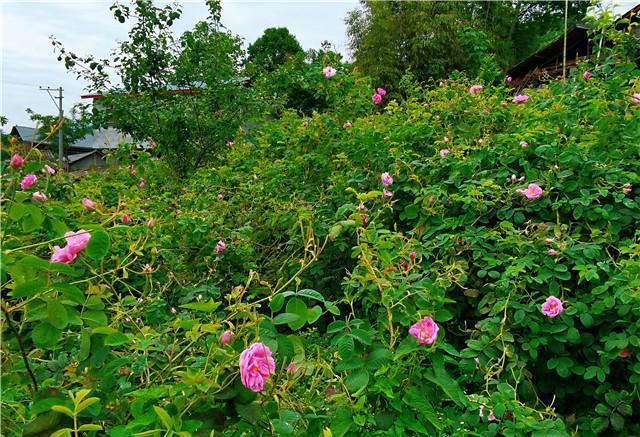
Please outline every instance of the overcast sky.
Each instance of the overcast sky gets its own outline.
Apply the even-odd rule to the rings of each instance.
[[[64,87],[64,110],[69,116],[69,110],[75,103],[80,102],[86,84],[75,79],[56,58],[49,40],[49,35],[55,35],[62,43],[64,47],[80,55],[92,54],[98,57],[107,57],[118,41],[126,39],[128,25],[117,23],[108,8],[114,1],[71,0],[61,1],[0,0],[1,27],[0,40],[2,66],[0,76],[0,115],[8,116],[9,122],[3,129],[8,131],[13,124],[33,125],[25,111],[29,107],[39,114],[57,114],[56,107],[46,92],[38,90],[39,86]],[[357,0],[316,1],[292,0],[284,2],[261,1],[223,0],[222,22],[228,29],[244,38],[246,43],[251,43],[268,27],[287,27],[298,39],[304,49],[319,48],[322,41],[329,40],[336,49],[346,55],[346,28],[344,20],[348,12],[358,6]],[[195,23],[205,18],[208,12],[202,1],[179,1],[183,8],[182,19],[173,27],[176,34],[192,28]],[[619,0],[617,12],[629,10],[637,0]]]
[[[58,61],[49,39],[49,35],[55,35],[67,49],[79,55],[92,54],[98,57],[106,57],[119,41],[126,39],[128,26],[114,20],[109,8],[113,1],[31,1],[25,0],[13,1],[1,0],[1,29],[0,45],[2,53],[0,115],[5,115],[10,120],[3,128],[6,132],[13,124],[34,125],[24,110],[31,107],[36,113],[53,114],[58,112],[47,93],[39,90],[39,86],[63,87],[63,105],[67,115],[74,104],[80,101],[86,85],[65,70],[63,63]],[[259,37],[267,27],[287,27],[297,38],[304,49],[319,48],[322,41],[327,40],[340,52],[347,54],[344,19],[349,11],[357,7],[357,0],[311,2],[302,0],[286,2],[223,0],[222,22],[230,31],[241,36],[247,44]],[[182,6],[183,14],[179,22],[174,25],[174,33],[180,34],[207,16],[207,10],[203,2],[179,1]]]

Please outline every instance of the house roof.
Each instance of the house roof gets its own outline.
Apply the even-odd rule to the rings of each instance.
[[[15,124],[11,130],[10,134],[19,137],[20,141],[37,142],[43,136],[41,131],[31,127],[16,125]],[[48,144],[48,141],[43,143]]]
[[[131,138],[112,127],[109,127],[105,129],[96,129],[90,134],[86,135],[69,146],[70,148],[75,149],[93,150],[116,149],[122,143],[126,143],[131,142]]]
[[[564,39],[564,35],[562,35],[549,44],[523,60],[509,70],[508,75],[516,77],[522,76],[538,66],[545,66],[548,62],[553,62],[559,53],[563,53]],[[582,25],[577,25],[567,32],[567,53],[572,54],[583,51],[588,41],[588,35],[589,27]],[[579,53],[583,55],[587,53]]]
[[[81,160],[94,154],[99,153],[96,149],[91,151],[77,154],[72,154],[67,156],[67,160],[69,164],[72,164]]]

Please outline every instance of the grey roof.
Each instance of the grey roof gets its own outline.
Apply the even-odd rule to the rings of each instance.
[[[67,159],[69,163],[70,164],[74,163],[83,159],[93,154],[98,153],[98,151],[96,150],[91,150],[93,151],[83,153],[68,155]]]
[[[70,146],[71,148],[78,149],[92,150],[117,149],[119,144],[131,142],[131,138],[128,136],[111,127],[104,129],[97,129],[78,140]]]
[[[41,129],[36,130],[35,128],[26,126],[14,125],[10,133],[19,137],[21,141],[28,141],[30,142],[37,141],[43,136]]]

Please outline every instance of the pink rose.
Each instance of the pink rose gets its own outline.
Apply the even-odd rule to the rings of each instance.
[[[95,209],[96,206],[94,202],[86,197],[82,199],[82,204],[88,209]]]
[[[439,151],[439,153],[442,158],[446,157],[446,155],[450,152],[449,149],[443,149]]]
[[[88,231],[81,229],[76,232],[72,232],[70,231],[65,233],[64,236],[67,243],[67,248],[75,254],[78,254],[84,250],[88,243],[92,235]]]
[[[361,217],[361,226],[364,227],[367,225],[367,217],[369,217],[365,214],[362,214]]]
[[[551,248],[552,249],[548,249],[547,253],[548,255],[552,255],[552,256],[557,254],[557,251],[555,249]]]
[[[222,241],[221,240],[217,242],[215,249],[216,253],[220,253],[224,251],[226,248],[226,244]]]
[[[122,215],[121,219],[122,223],[126,224],[127,223],[130,221],[130,216],[126,213]]]
[[[483,404],[481,404],[479,408],[479,414],[480,418],[484,418],[484,413],[485,405]]]
[[[414,261],[416,257],[416,253],[417,252],[414,251],[410,252],[409,257],[411,261]]]
[[[232,334],[230,330],[227,330],[223,332],[220,337],[220,343],[223,345],[227,345],[229,342]]]
[[[440,81],[438,85],[440,87],[444,87],[445,85],[446,84],[442,81]]]
[[[346,129],[352,127],[352,123],[348,121],[343,124],[343,128]]]
[[[327,78],[330,78],[336,75],[337,72],[336,69],[330,66],[325,66],[322,71],[323,75]]]
[[[541,310],[543,314],[551,318],[558,316],[559,314],[563,312],[563,305],[561,300],[554,296],[549,296],[541,306]]]
[[[529,146],[528,142],[524,141],[520,141],[519,145],[523,148],[527,148]]]
[[[584,79],[588,79],[592,77],[592,75],[589,71],[585,71],[582,76],[583,76]]]
[[[380,104],[382,101],[382,97],[380,94],[376,93],[372,95],[372,102],[375,104]]]
[[[632,185],[629,183],[625,183],[622,189],[623,194],[628,195],[632,190]]]
[[[385,96],[387,92],[386,91],[385,89],[381,88],[377,88],[377,94],[379,94],[381,96]]]
[[[55,263],[59,262],[63,263],[68,264],[72,263],[76,258],[77,254],[70,250],[70,246],[66,246],[62,248],[58,246],[54,246],[50,261],[51,263]]]
[[[483,90],[483,86],[479,85],[475,84],[477,85],[472,85],[469,89],[469,93],[473,95],[480,93]]]
[[[493,410],[490,410],[489,414],[487,418],[487,419],[489,422],[494,421],[496,420],[496,416],[494,414]]]
[[[33,174],[26,174],[20,183],[21,190],[22,189],[26,189],[33,185],[37,180],[37,177]]]
[[[148,220],[147,225],[149,227],[154,227],[156,223],[155,219],[152,217]]]
[[[309,126],[307,125],[309,124],[308,121],[303,121],[302,124],[303,127]]]
[[[178,314],[177,313],[177,311],[175,307],[171,307],[170,310],[170,312],[174,315]]]
[[[287,366],[286,371],[286,372],[289,377],[293,376],[296,371],[296,367],[293,361]]]
[[[529,184],[527,188],[523,190],[521,189],[517,190],[517,192],[521,194],[526,197],[526,198],[531,200],[539,198],[543,193],[543,191],[541,187],[534,183],[530,184]]]
[[[272,356],[270,349],[262,343],[253,343],[250,347],[241,353],[239,361],[239,366],[242,384],[249,389],[255,392],[260,392],[263,390],[265,381],[269,378],[271,374],[275,373],[275,362]]]
[[[424,317],[424,318],[410,327],[409,333],[417,339],[417,344],[425,344],[430,345],[434,343],[437,337],[438,332],[439,328],[432,318],[428,317]]]
[[[145,186],[145,184],[143,180],[142,179],[138,185],[139,188],[144,188]]]
[[[511,76],[507,76],[506,81],[509,83],[511,83],[513,79]]]
[[[448,137],[449,136],[444,136],[443,139],[444,142],[447,143],[450,141]]]
[[[32,194],[32,199],[35,201],[40,202],[44,202],[47,200],[47,196],[43,193],[39,191],[37,191]]]
[[[11,158],[10,162],[10,166],[14,168],[19,168],[23,166],[25,161],[24,160],[19,154],[14,154]]]
[[[366,210],[366,206],[362,203],[360,203],[357,208],[359,211],[363,211]]]
[[[524,94],[522,94],[515,96],[512,100],[512,102],[517,104],[526,102],[530,99],[529,98],[528,96]]]
[[[632,104],[636,105],[640,105],[640,93],[634,92],[632,95],[631,100]]]
[[[393,184],[393,179],[389,173],[387,172],[385,172],[381,174],[381,181],[384,186],[389,186]]]
[[[51,175],[55,174],[57,172],[53,168],[46,164],[44,166],[44,170],[50,174]]]
[[[393,196],[393,192],[389,190],[388,191],[385,187],[385,189],[383,189],[383,195],[387,197],[391,197]]]

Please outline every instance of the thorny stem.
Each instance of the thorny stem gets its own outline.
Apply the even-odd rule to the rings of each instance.
[[[30,366],[26,352],[23,346],[21,336],[19,332],[16,328],[11,319],[11,317],[5,305],[3,303],[2,309],[8,324],[11,330],[14,334],[16,338],[25,366],[30,377],[32,381],[34,393],[38,391],[38,384],[34,374]]]

